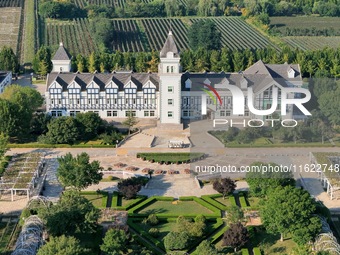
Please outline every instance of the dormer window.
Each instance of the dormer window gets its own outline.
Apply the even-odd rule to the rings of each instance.
[[[288,78],[294,78],[295,76],[295,72],[293,68],[289,67],[287,73],[288,71]]]
[[[210,85],[211,83],[209,79],[205,79],[204,82],[204,84]]]
[[[242,79],[241,78],[240,83],[241,89],[246,89],[248,85],[248,82],[243,76]]]
[[[190,89],[192,85],[192,83],[190,79],[187,79],[185,83],[185,88]]]

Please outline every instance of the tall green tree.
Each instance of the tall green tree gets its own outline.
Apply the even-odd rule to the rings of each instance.
[[[246,173],[246,180],[249,186],[250,191],[254,196],[263,197],[268,195],[273,190],[279,187],[291,186],[295,186],[295,181],[291,172],[277,171],[274,169],[280,166],[274,163],[257,162],[253,162],[249,167],[254,170]]]
[[[0,133],[0,161],[1,159],[5,154],[8,149],[7,146],[9,139],[9,137],[3,133]]]
[[[32,66],[35,73],[40,74],[45,76],[47,73],[51,72],[52,68],[51,56],[51,52],[50,49],[43,45],[44,46],[41,46],[35,55],[34,59],[32,63]]]
[[[74,188],[78,190],[84,189],[89,186],[93,184],[98,184],[102,178],[103,174],[99,172],[101,169],[99,161],[93,161],[90,163],[89,159],[89,155],[84,152],[79,154],[74,158],[71,153],[69,153],[62,157],[58,159],[59,166],[57,170],[57,177],[61,184],[65,187],[70,187]]]
[[[103,243],[100,247],[101,251],[108,255],[116,255],[121,254],[125,252],[127,252],[127,246],[129,242],[130,237],[129,236],[124,230],[112,228],[107,231],[104,238],[103,239]]]
[[[83,248],[80,243],[80,241],[75,238],[75,237],[63,235],[59,237],[55,237],[51,236],[49,241],[39,249],[37,255],[81,255],[85,254],[89,251],[88,250]]]
[[[34,89],[27,86],[23,87],[18,85],[11,85],[6,87],[4,91],[0,96],[0,98],[4,99],[15,105],[14,108],[16,108],[15,115],[15,119],[17,119],[17,122],[13,122],[18,126],[14,129],[18,131],[14,134],[12,132],[12,135],[22,136],[28,134],[30,131],[30,122],[33,117],[33,113],[42,105],[43,99],[39,92]],[[13,118],[10,118],[10,121],[13,121]]]
[[[303,244],[314,239],[321,229],[321,223],[317,216],[314,216],[316,208],[315,203],[308,192],[291,186],[284,187],[279,187],[274,190],[268,196],[263,207],[261,209],[261,218],[264,225],[269,232],[274,233],[281,233],[281,242],[285,235],[289,233],[293,235],[293,239],[299,242],[299,244]],[[299,235],[303,234],[303,236]]]
[[[84,197],[80,195],[80,193],[71,189],[70,191],[65,191],[58,202],[49,207],[45,207],[38,211],[38,215],[44,222],[44,224],[49,234],[53,236],[69,235],[73,235],[76,233],[94,233],[97,229],[98,225],[97,224],[100,214],[100,210],[94,207],[92,203]]]
[[[203,240],[198,246],[195,251],[196,254],[205,255],[217,255],[219,254],[217,250],[208,240]]]
[[[188,33],[189,44],[191,49],[193,50],[197,50],[199,48],[203,48],[207,50],[216,50],[220,48],[221,44],[220,38],[221,36],[220,32],[218,31],[214,22],[210,20],[201,20],[197,22],[196,22],[189,28]]]
[[[101,119],[99,115],[93,112],[88,112],[84,113],[80,113],[76,115],[76,121],[78,122],[79,128],[79,132],[81,140],[85,140],[86,141],[93,139],[97,137],[100,131],[100,129],[104,129],[104,124],[102,119]]]
[[[80,136],[78,127],[78,123],[75,118],[71,117],[63,116],[61,117],[55,118],[47,125],[48,131],[45,136],[43,136],[40,138],[42,142],[53,144],[72,144],[77,141],[78,137]]]
[[[12,71],[14,73],[18,72],[19,68],[19,64],[17,56],[14,53],[12,48],[5,46],[4,46],[0,52],[0,70]]]

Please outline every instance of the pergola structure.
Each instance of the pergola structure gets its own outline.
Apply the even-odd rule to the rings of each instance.
[[[11,192],[11,200],[14,201],[14,195],[17,195],[17,192],[25,192],[29,201],[32,190],[37,186],[38,180],[42,173],[43,165],[44,161],[44,157],[43,153],[27,153],[23,154],[18,154],[12,157],[12,159],[0,180],[0,192]]]
[[[12,254],[13,255],[35,255],[40,247],[43,243],[43,223],[39,217],[35,215],[32,215],[26,219],[23,227],[17,240],[16,244],[15,249]]]
[[[310,153],[310,168],[315,167],[314,169],[309,169],[317,172],[320,179],[322,185],[326,190],[327,194],[329,195],[331,200],[340,198],[340,153],[324,153],[319,152],[315,153]]]

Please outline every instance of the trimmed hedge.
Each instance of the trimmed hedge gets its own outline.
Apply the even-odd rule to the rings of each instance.
[[[246,208],[250,207],[248,206],[245,198],[242,194],[242,196],[239,196],[239,199],[241,208]]]
[[[176,164],[187,163],[200,159],[204,158],[204,153],[192,153],[182,152],[180,153],[137,153],[137,158],[142,158],[143,160],[147,160],[152,162],[165,163],[178,163]]]
[[[160,241],[153,237],[147,232],[139,226],[138,225],[134,223],[132,219],[128,219],[127,224],[128,222],[129,227],[133,228],[139,234],[146,239],[151,241],[157,247],[165,251],[165,247],[164,246]]]
[[[154,198],[156,197],[151,197],[138,204],[134,207],[133,207],[128,210],[128,215],[131,216],[135,216],[136,212],[147,206],[155,201],[158,201]]]
[[[134,234],[132,235],[134,240],[135,240],[141,245],[145,247],[154,253],[154,254],[159,255],[163,255],[163,253],[159,252],[153,245],[148,242],[145,242],[145,240],[141,238],[138,234]]]
[[[13,144],[8,144],[8,148],[114,148],[117,146],[113,145],[94,144],[77,144],[73,145],[65,144],[47,144],[33,143],[15,144],[11,143]]]
[[[102,208],[106,208],[108,197],[108,192],[104,191],[97,192],[95,191],[82,191],[81,190],[80,195],[102,195],[103,197],[102,196],[101,206]]]
[[[253,255],[261,255],[261,252],[259,248],[258,247],[254,247],[256,248],[253,248]]]
[[[222,224],[210,238],[210,242],[213,244],[218,242],[219,240],[227,230],[230,227],[226,225],[225,226],[222,220]]]
[[[136,200],[134,200],[129,203],[125,206],[118,206],[118,201],[120,194],[118,192],[114,192],[112,196],[112,200],[111,205],[110,207],[115,209],[116,210],[126,211],[138,204],[148,198],[147,197],[147,196],[138,195]]]
[[[234,196],[230,196],[229,198],[231,205],[236,206],[237,206],[236,199]]]
[[[201,200],[202,199],[207,202],[214,206],[220,210],[225,211],[227,208],[228,207],[219,202],[213,199],[214,198],[218,198],[223,196],[219,194],[220,196],[205,195],[201,196]]]
[[[242,248],[241,251],[242,255],[249,255],[249,252],[247,248]]]

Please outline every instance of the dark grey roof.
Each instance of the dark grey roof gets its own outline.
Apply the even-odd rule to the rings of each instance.
[[[174,39],[171,31],[169,31],[169,33],[165,43],[160,53],[160,56],[161,58],[165,58],[168,52],[173,52],[175,57],[179,57],[179,52]]]
[[[67,86],[74,81],[80,85],[82,91],[86,91],[86,86],[93,81],[100,87],[100,91],[105,91],[105,85],[112,81],[117,85],[120,91],[121,91],[126,83],[131,80],[137,87],[137,91],[141,91],[144,84],[150,80],[156,87],[157,91],[159,87],[159,78],[157,74],[151,73],[136,73],[118,72],[116,73],[98,73],[94,74],[90,73],[50,73],[47,78],[47,85],[46,90],[55,81],[63,87],[63,91],[67,91]]]
[[[70,60],[71,58],[71,56],[64,47],[62,43],[60,43],[60,45],[52,60]]]

